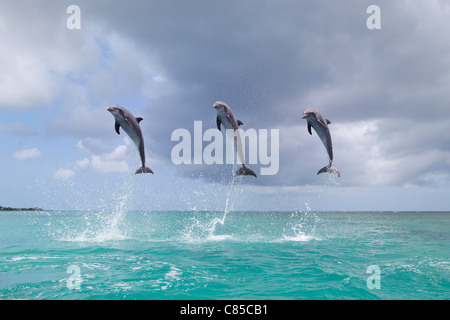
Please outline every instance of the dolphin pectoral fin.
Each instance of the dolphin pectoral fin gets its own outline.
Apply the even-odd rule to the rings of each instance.
[[[219,117],[217,115],[216,121],[217,127],[219,130],[220,132],[221,130],[221,121]]]
[[[137,117],[135,118],[138,123],[140,123],[141,120],[142,122],[143,118],[141,117]]]
[[[331,121],[327,119],[325,119],[325,120],[327,124],[331,124]]]
[[[339,170],[330,164],[320,169],[317,174],[318,175],[325,172],[328,173],[332,173],[337,174],[338,177],[340,177],[340,173]]]
[[[311,127],[312,129],[312,127],[310,123],[308,123],[307,126],[308,131],[311,136],[312,134]]]
[[[137,170],[136,170],[135,174],[146,173],[150,173],[154,174],[154,173],[150,168],[143,166],[141,167]]]
[[[243,122],[241,120],[237,120],[238,126],[243,125]]]
[[[238,175],[251,175],[255,177],[257,177],[256,173],[251,169],[245,166],[245,165],[241,165],[243,166],[238,170],[235,172],[235,176]]]
[[[115,125],[115,131],[118,133],[116,134],[120,134],[119,127],[120,129],[120,125],[116,120]]]

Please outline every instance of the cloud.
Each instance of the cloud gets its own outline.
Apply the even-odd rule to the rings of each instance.
[[[117,102],[145,120],[141,124],[148,153],[171,165],[171,133],[178,128],[192,129],[194,120],[202,120],[206,129],[215,127],[216,112],[211,105],[218,99],[229,104],[245,128],[280,129],[280,169],[277,175],[242,182],[272,186],[308,186],[321,183],[315,172],[327,163],[327,155],[319,139],[307,133],[305,121],[299,117],[306,106],[317,109],[330,119],[336,166],[342,173],[341,183],[347,186],[395,186],[432,184],[448,180],[450,143],[447,132],[450,115],[448,88],[450,84],[450,43],[444,40],[449,32],[450,5],[439,1],[411,3],[403,0],[381,4],[382,30],[368,30],[366,24],[368,2],[346,0],[345,4],[326,1],[282,1],[261,3],[254,0],[225,3],[192,0],[188,3],[146,2],[81,2],[82,32],[67,31],[65,5],[22,4],[34,10],[20,10],[20,6],[1,5],[0,34],[9,50],[0,53],[0,69],[7,70],[0,78],[4,91],[0,96],[0,108],[11,110],[31,109],[57,102],[52,114],[44,120],[46,132],[51,137],[69,137],[78,141],[77,148],[90,155],[76,164],[81,169],[90,168],[102,173],[127,171],[123,147],[115,150],[103,141],[120,137],[114,131],[114,120],[104,108]],[[229,166],[177,166],[178,175],[211,181],[230,176]],[[31,134],[31,130],[19,125],[1,128],[16,134]]]
[[[245,128],[280,128],[280,171],[275,177],[260,177],[256,180],[246,179],[242,183],[270,185],[306,185],[322,183],[316,175],[317,170],[327,164],[327,155],[319,139],[307,133],[305,121],[299,117],[305,107],[316,108],[332,121],[330,128],[334,144],[335,164],[342,173],[341,183],[348,186],[395,186],[431,184],[448,179],[450,145],[448,135],[442,134],[448,127],[450,97],[448,93],[450,68],[450,43],[441,41],[450,31],[447,21],[450,16],[450,6],[436,1],[411,5],[403,1],[381,7],[383,20],[382,30],[370,31],[365,26],[367,5],[350,1],[348,6],[336,3],[279,2],[255,8],[250,1],[238,9],[232,5],[225,7],[220,13],[212,14],[207,7],[197,13],[195,4],[186,10],[188,17],[158,35],[144,27],[131,31],[134,25],[123,29],[121,34],[139,43],[150,37],[152,51],[166,68],[168,78],[180,87],[172,96],[160,98],[149,103],[142,117],[151,121],[144,135],[155,142],[151,147],[157,153],[169,157],[171,144],[163,144],[175,128],[185,128],[192,131],[193,120],[204,120],[205,127],[214,128],[215,111],[210,107],[217,99],[228,102],[237,117],[243,121]],[[215,167],[186,165],[177,168],[180,175],[217,182],[218,173]],[[165,12],[164,18],[168,21],[176,20],[180,12],[157,6],[153,13]],[[137,14],[136,27],[144,22]],[[154,24],[166,25],[156,17]],[[225,27],[215,21],[227,21]]]
[[[96,107],[81,105],[68,108],[61,108],[52,120],[48,123],[48,131],[51,136],[65,136],[85,139],[95,137],[104,137],[114,133],[114,122],[111,123],[110,116],[106,110],[106,107]]]
[[[128,165],[126,161],[127,147],[126,145],[118,145],[113,151],[109,153],[105,153],[98,155],[93,155],[89,158],[84,159],[76,162],[78,167],[81,169],[91,168],[103,174],[117,172],[127,172],[130,170]]]
[[[7,49],[0,52],[0,67],[3,71],[0,75],[0,109],[15,110],[27,110],[40,108],[53,102],[61,93],[61,89],[65,84],[64,77],[69,76],[76,78],[79,71],[83,71],[90,67],[91,57],[96,56],[97,49],[92,38],[80,33],[72,32],[65,27],[65,20],[67,19],[66,6],[59,4],[47,6],[42,2],[38,1],[31,3],[20,1],[13,5],[6,3],[0,3],[0,38]],[[28,10],[20,10],[21,6],[26,7]]]
[[[75,172],[73,170],[67,169],[59,169],[54,173],[53,177],[56,179],[63,180],[68,180],[74,177],[75,176]]]
[[[27,136],[32,136],[37,134],[37,131],[32,127],[26,127],[20,123],[19,122],[15,122],[8,125],[0,125],[0,131],[9,132],[15,135],[24,137]]]
[[[86,139],[79,140],[77,143],[77,148],[84,152],[89,153],[95,153],[93,154],[100,153],[104,153],[110,150],[109,146],[101,140],[96,138],[84,138]]]
[[[149,58],[149,54],[141,49],[124,37],[120,37],[115,34],[104,33],[99,29],[95,29],[93,34],[88,33],[90,38],[96,39],[94,45],[99,51],[88,61],[99,61],[78,73],[75,78],[70,75],[65,77],[59,93],[63,97],[61,106],[47,123],[48,132],[53,136],[66,136],[78,138],[101,138],[114,136],[114,119],[105,108],[112,104],[123,104],[122,102],[132,100],[148,100],[163,95],[168,94],[171,90],[158,66]],[[124,106],[134,113],[138,112],[141,103],[125,103]]]
[[[89,158],[85,158],[85,159],[77,161],[76,162],[77,166],[81,169],[85,169],[89,167],[90,163],[90,159]]]
[[[41,156],[41,152],[36,148],[30,148],[32,149],[27,149],[15,152],[13,155],[14,158],[21,161],[33,159],[37,158]]]

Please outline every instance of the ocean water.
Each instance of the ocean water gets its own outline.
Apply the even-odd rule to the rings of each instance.
[[[450,212],[315,212],[311,210],[292,212],[250,212],[232,211],[202,212],[147,212],[127,211],[119,206],[116,210],[86,211],[0,212],[0,299],[271,299],[450,299]]]

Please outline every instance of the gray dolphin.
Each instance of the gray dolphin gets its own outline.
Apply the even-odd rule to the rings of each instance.
[[[106,109],[114,116],[115,120],[115,131],[120,134],[119,128],[122,127],[123,129],[128,135],[135,144],[138,149],[141,158],[142,166],[135,173],[154,173],[151,169],[145,166],[145,157],[144,142],[141,129],[139,123],[143,118],[139,117],[135,118],[129,111],[122,107],[118,105],[111,105]]]
[[[330,132],[328,126],[331,122],[323,117],[318,111],[309,108],[304,110],[302,117],[304,119],[306,119],[308,131],[312,136],[311,127],[315,130],[325,147],[328,153],[329,157],[329,165],[326,166],[319,170],[317,174],[324,173],[322,172],[335,173],[340,177],[340,173],[336,167],[332,166],[333,156],[332,142]]]
[[[242,164],[241,168],[235,172],[235,175],[251,175],[257,177],[255,172],[251,169],[245,165],[245,158],[242,146],[242,143],[240,135],[239,130],[237,130],[243,123],[235,117],[230,107],[226,103],[221,101],[217,101],[213,106],[217,111],[217,117],[216,119],[217,127],[221,132],[221,125],[225,127],[225,129],[234,129],[237,139],[237,146],[234,146],[237,148],[238,154]]]

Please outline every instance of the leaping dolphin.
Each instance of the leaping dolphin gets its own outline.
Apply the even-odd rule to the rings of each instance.
[[[257,177],[255,172],[251,169],[245,165],[245,158],[242,146],[242,143],[238,127],[243,124],[240,120],[236,119],[230,107],[225,103],[221,101],[217,101],[213,106],[217,111],[217,117],[216,119],[217,127],[221,132],[221,125],[228,129],[233,129],[237,138],[237,146],[236,146],[240,160],[241,160],[242,166],[240,169],[235,172],[235,175],[251,175]]]
[[[307,120],[307,128],[310,135],[312,135],[311,126],[315,130],[325,147],[328,153],[329,157],[329,165],[326,166],[319,170],[317,174],[324,173],[322,172],[335,173],[340,177],[340,173],[336,167],[332,166],[333,156],[332,142],[330,132],[328,126],[331,122],[323,117],[318,111],[309,108],[304,110],[302,118]]]
[[[135,174],[144,173],[154,173],[151,169],[145,166],[145,157],[144,142],[141,129],[139,123],[144,119],[140,117],[135,118],[128,110],[118,105],[111,105],[106,109],[114,116],[115,120],[115,130],[119,135],[121,126],[135,144],[138,149],[142,163],[142,167],[136,170]]]

